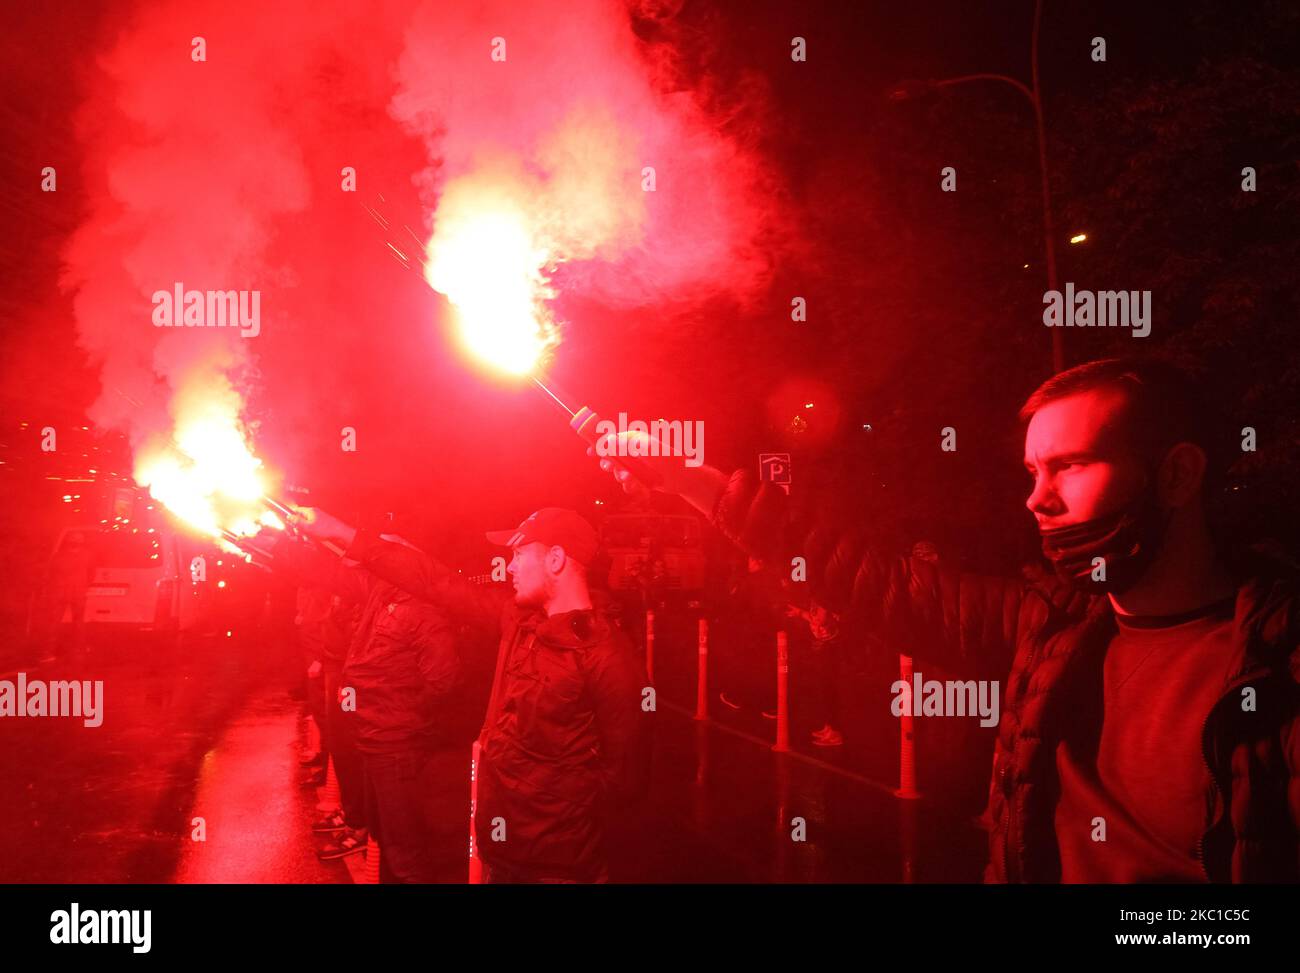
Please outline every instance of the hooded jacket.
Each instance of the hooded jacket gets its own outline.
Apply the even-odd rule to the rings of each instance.
[[[749,553],[771,561],[805,555],[815,598],[842,613],[850,613],[909,655],[982,678],[1004,678],[1004,699],[985,819],[991,836],[986,882],[1058,882],[1062,873],[1053,814],[1060,793],[1055,754],[1060,742],[1099,734],[1102,662],[1116,626],[1109,598],[1082,596],[1050,576],[1037,583],[958,573],[925,559],[882,557],[849,532],[810,534],[796,551],[782,540],[786,525],[784,493],[768,484],[760,484],[746,470],[734,473],[722,493],[712,516],[713,524]],[[1199,857],[1209,882],[1297,882],[1300,874],[1300,584],[1289,568],[1259,560],[1238,585],[1232,628],[1234,660],[1229,685],[1207,715],[1202,728],[1202,752],[1213,782]],[[1243,690],[1253,689],[1254,709],[1242,707]]]
[[[602,831],[607,812],[646,793],[650,762],[648,714],[642,709],[643,691],[649,684],[644,667],[627,637],[598,608],[553,615],[519,608],[498,590],[464,584],[427,556],[359,531],[348,553],[376,575],[448,611],[455,621],[483,624],[499,621],[501,636],[493,687],[482,732],[476,815],[479,853],[488,865],[501,864],[549,878],[593,881],[603,873]],[[493,831],[503,825],[506,840],[493,840]]]

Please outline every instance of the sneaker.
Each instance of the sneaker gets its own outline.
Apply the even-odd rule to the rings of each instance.
[[[719,692],[719,699],[722,704],[733,710],[741,710],[741,705],[729,699],[725,692]]]
[[[336,809],[313,823],[312,828],[313,833],[329,833],[347,830],[345,819],[341,810]]]
[[[827,747],[841,746],[844,742],[843,735],[833,728],[827,728],[825,732],[818,731],[812,734],[814,745],[818,746]]]
[[[325,845],[317,853],[319,858],[324,861],[336,860],[356,854],[364,853],[367,846],[367,834],[365,829],[345,829],[337,841]]]

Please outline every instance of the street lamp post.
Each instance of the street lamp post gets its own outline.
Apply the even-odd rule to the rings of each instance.
[[[1045,131],[1039,75],[1039,42],[1042,8],[1042,0],[1036,0],[1031,43],[1031,88],[1013,77],[996,73],[977,73],[939,80],[915,81],[902,81],[890,91],[890,100],[907,100],[925,92],[976,81],[997,81],[1009,84],[1027,98],[1034,112],[1039,162],[1048,289],[1058,291],[1055,246],[1055,226],[1052,212],[1049,181]],[[1053,328],[1051,333],[1053,371],[1058,372],[1064,368],[1063,336],[1060,328]]]

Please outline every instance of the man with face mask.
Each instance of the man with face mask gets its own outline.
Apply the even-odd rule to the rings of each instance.
[[[1044,554],[1056,572],[1039,583],[957,573],[924,558],[885,558],[849,537],[801,551],[780,548],[785,495],[742,470],[732,475],[651,459],[666,489],[684,496],[749,553],[779,562],[806,555],[809,581],[824,604],[858,614],[902,649],[956,672],[1003,679],[1004,698],[986,818],[991,831],[987,882],[1296,882],[1300,784],[1300,611],[1295,574],[1283,566],[1260,561],[1233,575],[1218,559],[1203,505],[1215,481],[1214,436],[1202,413],[1203,394],[1177,369],[1162,362],[1109,360],[1088,363],[1056,375],[1031,395],[1020,414],[1026,425],[1024,462],[1033,484],[1027,503],[1039,526]],[[600,463],[631,489],[631,481],[613,459]]]

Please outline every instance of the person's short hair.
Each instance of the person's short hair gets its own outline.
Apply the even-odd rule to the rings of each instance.
[[[1031,394],[1020,409],[1019,418],[1026,423],[1048,403],[1079,394],[1099,390],[1115,390],[1124,395],[1126,401],[1124,431],[1130,446],[1141,455],[1157,461],[1172,446],[1181,442],[1195,443],[1207,453],[1207,483],[1216,482],[1222,471],[1222,439],[1219,419],[1212,407],[1212,395],[1186,370],[1166,359],[1130,357],[1091,361],[1060,372],[1048,379]]]

